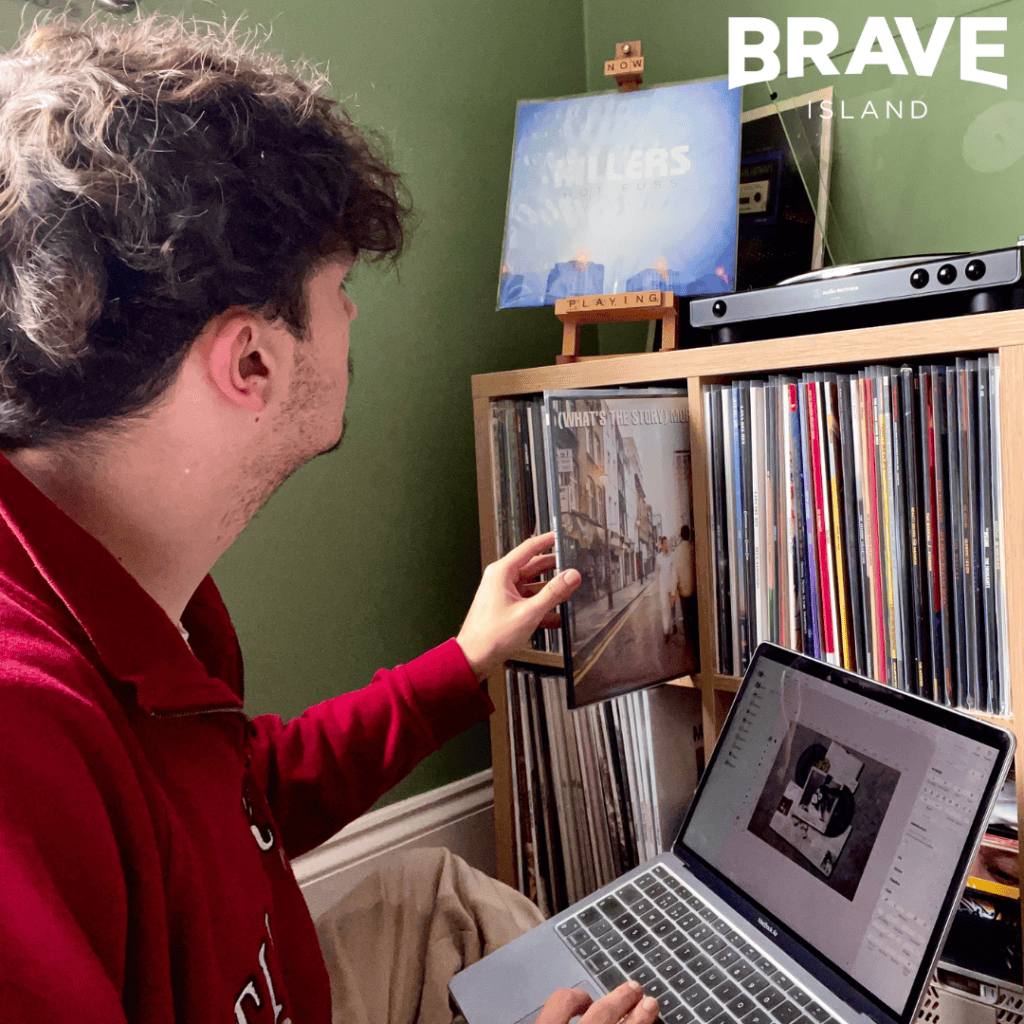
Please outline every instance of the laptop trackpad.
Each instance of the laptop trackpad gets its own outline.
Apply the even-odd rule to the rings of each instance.
[[[589,978],[585,978],[577,982],[565,987],[587,991],[595,1001],[604,995]],[[514,1024],[533,1024],[543,1008],[542,1005],[520,1019]],[[570,1019],[573,1021],[580,1020],[579,1016]]]

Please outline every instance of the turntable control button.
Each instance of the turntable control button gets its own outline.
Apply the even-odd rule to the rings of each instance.
[[[918,268],[911,273],[910,280],[911,286],[917,289],[922,289],[929,283],[929,276],[928,271],[922,268]]]
[[[980,259],[972,259],[967,265],[965,269],[965,275],[969,280],[974,281],[980,280],[985,274],[987,269],[985,262]]]
[[[717,300],[712,307],[712,314],[718,318],[725,316],[728,307],[724,300]]]
[[[943,285],[948,285],[953,283],[957,277],[957,272],[956,267],[951,264],[945,264],[937,271],[937,280]]]

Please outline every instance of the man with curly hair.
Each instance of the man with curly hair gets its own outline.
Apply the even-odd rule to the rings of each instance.
[[[365,810],[427,753],[493,710],[480,682],[578,586],[578,573],[536,582],[553,564],[550,536],[531,540],[488,568],[459,635],[405,666],[378,673],[367,688],[321,703],[285,726],[276,716],[245,716],[238,640],[208,572],[268,497],[297,467],[340,443],[349,376],[349,328],[357,313],[344,284],[355,260],[394,257],[402,247],[405,204],[397,177],[343,110],[278,60],[213,29],[188,29],[172,19],[148,19],[131,26],[57,22],[35,31],[0,63],[0,874],[0,1019],[9,1024],[230,1021],[305,1024],[330,1020],[331,990],[314,928],[288,863]],[[410,1019],[438,1019],[437,998],[417,997],[404,950],[368,936],[358,972],[336,963],[335,1019],[382,1019],[405,998]],[[592,1005],[584,993],[556,993],[540,1019],[558,1024],[585,1010],[587,1024],[650,1024],[657,1006],[626,986]],[[395,999],[364,973],[399,980]]]

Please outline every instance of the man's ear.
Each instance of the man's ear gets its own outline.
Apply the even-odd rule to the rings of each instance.
[[[281,332],[257,314],[241,310],[229,310],[211,319],[196,342],[197,353],[203,364],[203,374],[220,398],[236,408],[258,413],[265,409],[273,393],[280,385],[280,375],[283,369]]]

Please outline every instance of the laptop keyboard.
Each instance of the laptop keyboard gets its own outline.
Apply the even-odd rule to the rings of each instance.
[[[811,995],[733,928],[696,894],[664,867],[659,864],[558,924],[557,931],[574,954],[608,991],[632,977],[659,1003],[661,1021],[669,1024],[839,1024]]]

